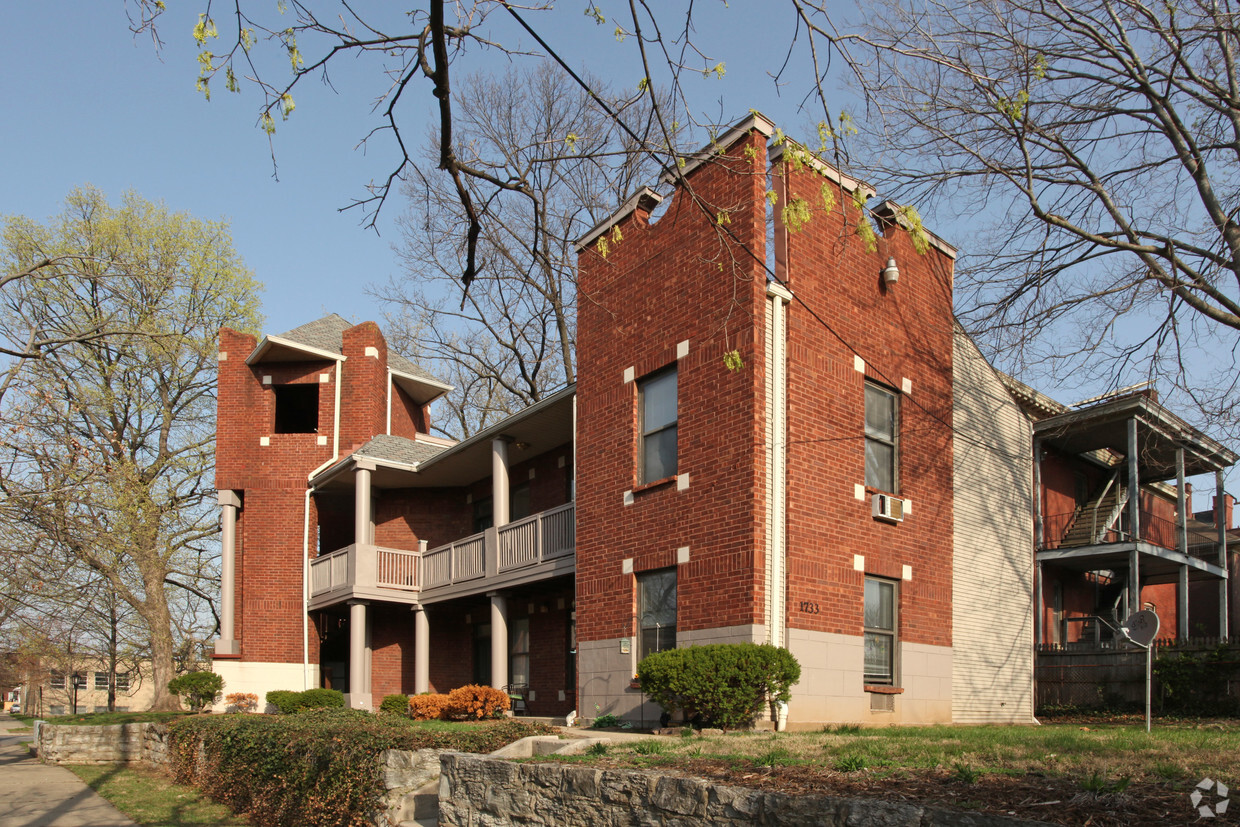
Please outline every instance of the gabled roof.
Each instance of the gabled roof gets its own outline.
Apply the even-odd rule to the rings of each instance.
[[[355,326],[339,315],[334,313],[281,334],[265,336],[245,361],[251,365],[266,361],[294,362],[327,360],[344,361],[343,348],[343,333]],[[394,350],[388,349],[388,368],[397,383],[417,402],[424,403],[452,390],[451,386],[434,377]]]

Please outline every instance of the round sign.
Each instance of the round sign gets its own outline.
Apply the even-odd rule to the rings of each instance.
[[[1160,627],[1160,622],[1156,613],[1151,610],[1142,610],[1131,615],[1126,619],[1121,627],[1123,634],[1131,641],[1142,647],[1147,647],[1156,637]]]

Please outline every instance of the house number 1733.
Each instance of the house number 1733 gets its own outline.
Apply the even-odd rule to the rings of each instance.
[[[801,612],[811,614],[816,614],[820,613],[818,602],[806,601],[799,601],[799,608]]]

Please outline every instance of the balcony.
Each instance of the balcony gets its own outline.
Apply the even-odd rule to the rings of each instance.
[[[354,544],[310,561],[310,610],[317,610],[355,598],[407,604],[427,603],[534,582],[575,572],[575,506],[572,502],[423,552]]]

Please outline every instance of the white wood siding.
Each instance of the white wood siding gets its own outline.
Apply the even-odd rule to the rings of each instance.
[[[1029,722],[1033,717],[1034,572],[1032,512],[1032,440],[1030,423],[971,340],[957,328],[953,353],[954,490],[953,635],[952,714],[956,723]]]

